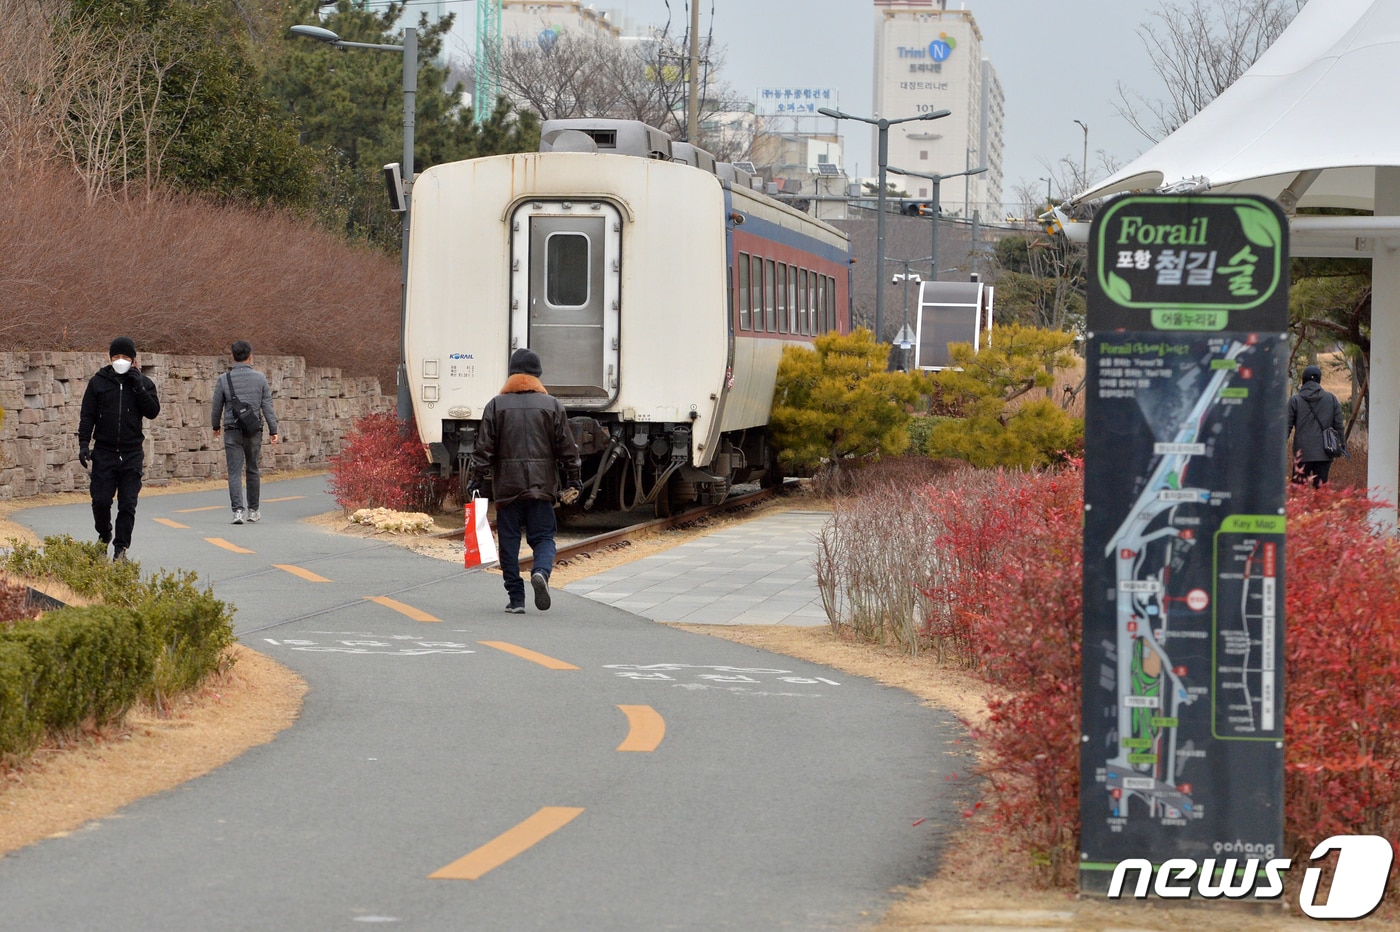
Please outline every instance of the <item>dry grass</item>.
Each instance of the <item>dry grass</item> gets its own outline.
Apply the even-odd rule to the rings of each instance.
[[[145,199],[101,199],[89,207],[79,180],[58,172],[0,175],[0,200],[24,209],[0,212],[0,341],[6,349],[103,351],[116,334],[130,335],[141,352],[223,355],[234,339],[248,339],[260,355],[302,355],[309,365],[340,367],[347,376],[373,375],[391,387],[399,349],[400,275],[398,260],[367,248],[353,246],[284,212],[220,205],[188,196],[160,195]]]

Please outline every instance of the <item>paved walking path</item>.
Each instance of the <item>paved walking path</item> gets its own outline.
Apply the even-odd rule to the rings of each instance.
[[[819,532],[831,516],[828,512],[790,511],[760,517],[565,586],[566,590],[655,621],[700,624],[770,624],[816,626],[828,623],[817,588],[814,566]]]
[[[655,618],[733,620],[820,624],[810,562],[823,515],[792,513],[761,517],[594,580],[590,592],[556,591],[550,611],[506,615],[500,579],[371,538],[339,536],[303,520],[335,508],[321,476],[265,484],[261,524],[231,526],[226,491],[142,497],[132,551],[147,574],[160,567],[193,570],[236,610],[238,640],[293,668],[311,687],[296,725],[210,774],[124,808],[120,813],[0,858],[0,930],[92,929],[151,932],[348,929],[369,922],[425,930],[526,930],[853,929],[882,914],[896,893],[932,870],[971,799],[965,731],[950,714],[928,708],[908,693],[819,665],[654,623],[608,598],[650,600]],[[91,508],[76,504],[23,510],[14,517],[37,532],[92,539]]]

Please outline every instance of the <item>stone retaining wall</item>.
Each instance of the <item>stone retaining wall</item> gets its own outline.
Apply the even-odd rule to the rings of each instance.
[[[0,500],[88,488],[87,474],[77,461],[77,432],[82,398],[89,378],[110,360],[102,353],[46,352],[0,352],[0,406],[5,414],[0,429]],[[395,398],[381,394],[377,378],[342,378],[340,369],[307,367],[301,357],[254,355],[253,365],[269,377],[282,442],[275,446],[263,442],[261,461],[265,474],[276,470],[326,466],[358,416],[395,409]],[[224,478],[226,471],[221,441],[216,445],[209,424],[214,381],[231,365],[229,358],[142,354],[137,361],[156,385],[162,413],[153,421],[146,421],[145,483],[160,486],[174,479]]]

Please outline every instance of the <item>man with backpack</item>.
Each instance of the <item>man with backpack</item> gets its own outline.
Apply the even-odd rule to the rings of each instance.
[[[212,398],[211,423],[216,441],[222,432],[228,472],[228,485],[233,514],[232,523],[237,525],[260,522],[260,477],[259,460],[264,422],[268,430],[270,444],[279,443],[278,425],[266,376],[251,367],[252,347],[247,341],[239,340],[231,345],[232,367],[216,381]],[[246,473],[246,512],[243,486]]]
[[[1314,488],[1327,482],[1332,459],[1344,453],[1344,447],[1340,446],[1344,423],[1340,404],[1336,396],[1321,387],[1321,369],[1315,365],[1309,365],[1303,370],[1301,387],[1288,401],[1288,428],[1293,431],[1293,481],[1300,484],[1311,478]],[[1325,435],[1329,429],[1335,432],[1335,439],[1329,444]]]

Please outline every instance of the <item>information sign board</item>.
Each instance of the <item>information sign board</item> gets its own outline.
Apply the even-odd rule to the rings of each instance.
[[[1118,861],[1141,857],[1158,864],[1169,858],[1282,857],[1283,712],[1288,262],[1285,219],[1274,203],[1253,196],[1147,196],[1120,197],[1098,214],[1091,232],[1086,358],[1083,686],[1081,765],[1081,889],[1102,893]]]

